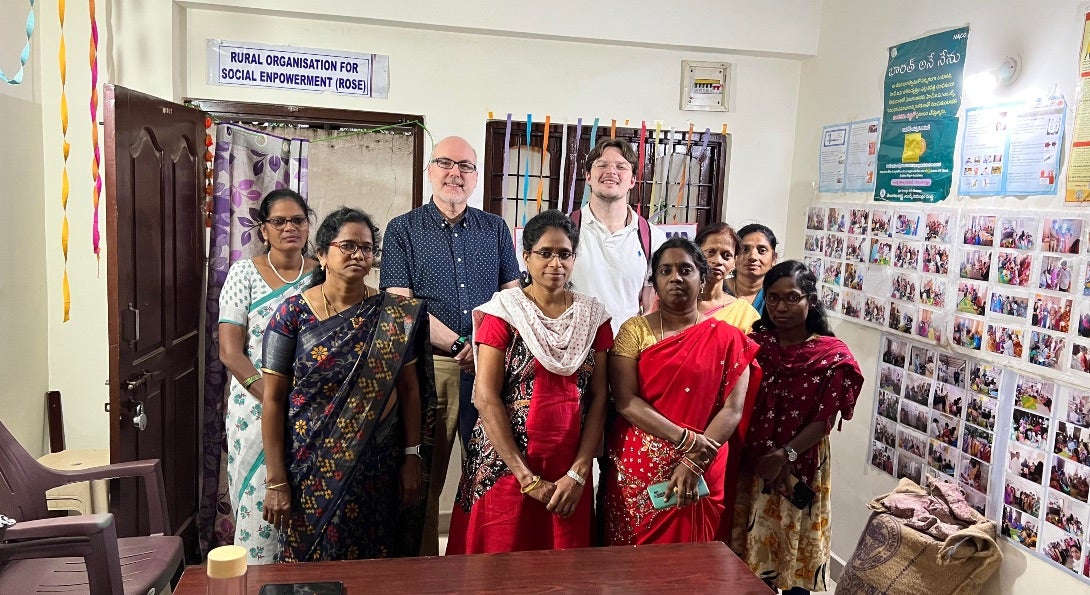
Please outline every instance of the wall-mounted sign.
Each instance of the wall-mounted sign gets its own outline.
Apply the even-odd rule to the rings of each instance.
[[[389,56],[288,46],[275,46],[244,42],[237,42],[209,39],[207,45],[208,84],[266,88],[289,89],[314,92],[332,92],[337,94],[387,99],[389,87]]]

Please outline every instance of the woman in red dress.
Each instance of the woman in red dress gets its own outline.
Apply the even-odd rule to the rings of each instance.
[[[607,391],[605,357],[613,342],[608,312],[595,298],[572,292],[567,288],[580,234],[568,217],[553,209],[539,214],[528,222],[523,235],[524,257],[531,281],[527,287],[503,290],[474,311],[474,342],[478,350],[474,403],[481,414],[468,441],[446,554],[483,553],[590,547],[593,523],[592,461],[602,438]]]

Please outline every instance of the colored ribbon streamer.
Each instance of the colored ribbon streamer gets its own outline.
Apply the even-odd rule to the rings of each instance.
[[[597,141],[597,133],[599,125],[599,118],[596,117],[593,122],[589,142],[589,146],[592,150],[595,146]],[[589,194],[590,190],[589,185],[585,179],[584,184],[584,189],[581,201],[581,206],[586,205],[589,201]],[[586,164],[584,168],[585,172],[590,170],[590,164]]]
[[[502,185],[501,192],[501,215],[506,221],[506,193],[508,185],[510,146],[512,123],[512,113],[507,114],[504,142],[503,167]]]
[[[638,148],[639,157],[637,173],[636,174],[637,181],[636,187],[640,189],[637,193],[637,202],[636,209],[637,215],[642,215],[643,207],[642,194],[642,180],[646,157],[645,144],[647,132],[647,128],[646,121],[641,121],[641,128],[639,137]]]
[[[572,165],[571,170],[571,176],[567,212],[570,216],[574,209],[575,179],[578,166],[577,161],[578,161],[577,157],[579,140],[582,138],[582,119],[580,116],[577,120],[577,128],[575,136],[575,140],[576,158],[570,159]]]
[[[673,157],[676,151],[673,140],[674,131],[671,126],[666,135],[665,140],[666,147],[664,151],[665,173],[662,186],[661,201],[657,211],[653,216],[648,218],[651,222],[665,221],[668,210],[669,200],[668,194],[671,174]]]
[[[681,210],[682,199],[685,192],[687,179],[687,173],[689,166],[689,159],[685,159],[679,183],[679,189],[676,200],[675,211],[673,218],[674,223],[678,222],[678,215],[677,210]],[[690,123],[686,139],[685,156],[691,159],[691,154],[690,150],[692,142],[694,126],[693,123]]]
[[[536,204],[538,213],[541,212],[543,193],[543,182],[546,175],[545,171],[549,140],[549,132],[551,121],[551,116],[547,114],[544,125],[544,133],[543,144],[541,152],[541,160],[539,170],[538,184],[536,194]]]
[[[20,55],[20,67],[17,73],[13,77],[9,78],[0,69],[0,82],[15,85],[22,83],[25,67],[29,60],[31,49],[31,39],[36,25],[36,21],[34,13],[34,0],[29,1],[30,6],[26,20],[25,32],[26,32],[27,41]]]
[[[524,161],[522,203],[523,208],[522,217],[522,225],[525,226],[527,220],[526,213],[528,209],[529,181],[529,168],[530,164],[529,149],[531,145],[532,114],[527,113],[526,138],[527,155]]]
[[[69,231],[69,224],[66,211],[70,187],[67,169],[67,163],[70,151],[70,145],[67,140],[68,120],[68,108],[65,88],[66,82],[66,51],[64,35],[64,25],[66,9],[66,0],[58,0],[58,12],[60,35],[58,55],[60,81],[61,85],[60,113],[62,132],[62,144],[63,158],[61,195],[62,217],[61,243],[64,262],[62,286],[63,302],[63,321],[67,322],[70,318],[70,288],[67,270]]]
[[[648,220],[652,217],[655,208],[657,189],[656,183],[657,173],[657,169],[653,167],[651,181],[651,192],[648,207]],[[657,150],[661,133],[661,121],[656,121],[655,125],[655,129],[652,135],[652,146],[656,159],[652,162],[657,164]]]
[[[610,138],[616,138],[616,131],[617,123],[616,119],[612,119],[611,122]]]
[[[92,169],[93,189],[93,218],[92,241],[97,264],[101,264],[100,258],[101,248],[100,244],[99,207],[102,188],[102,179],[100,171],[101,157],[97,120],[98,106],[98,59],[97,54],[99,38],[96,15],[96,5],[95,0],[89,0],[89,10],[91,31],[90,36],[89,59],[91,82],[90,100],[91,134],[93,149]]]

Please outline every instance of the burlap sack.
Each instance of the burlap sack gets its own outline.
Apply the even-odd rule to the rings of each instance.
[[[951,594],[966,595],[979,593],[984,583],[1001,565],[1002,555],[996,542],[997,526],[969,506],[956,485],[936,481],[930,491],[907,479],[902,479],[894,491],[873,500],[869,505],[873,512],[854,552],[837,584],[837,595],[884,595],[942,595]]]

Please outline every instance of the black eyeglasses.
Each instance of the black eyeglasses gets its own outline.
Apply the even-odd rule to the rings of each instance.
[[[771,306],[775,306],[782,302],[784,302],[791,306],[799,305],[798,304],[808,297],[806,295],[798,293],[790,293],[783,296],[780,296],[776,294],[765,294],[765,303]]]
[[[563,250],[555,251],[547,249],[541,250],[532,250],[531,252],[537,255],[546,261],[550,261],[554,258],[558,258],[562,261],[569,261],[575,256],[574,252],[567,250]]]
[[[477,167],[476,164],[470,161],[457,161],[447,158],[435,158],[431,162],[446,170],[450,170],[457,166],[458,170],[463,173],[473,173],[477,171]]]
[[[265,222],[277,230],[282,230],[289,222],[297,228],[300,228],[309,225],[309,219],[305,216],[300,215],[288,218],[282,217],[274,217],[268,218]]]
[[[364,257],[370,257],[379,255],[382,251],[377,249],[371,244],[363,244],[350,240],[338,241],[330,242],[330,246],[335,246],[340,249],[344,255],[350,257],[354,255],[357,251],[361,252]]]

